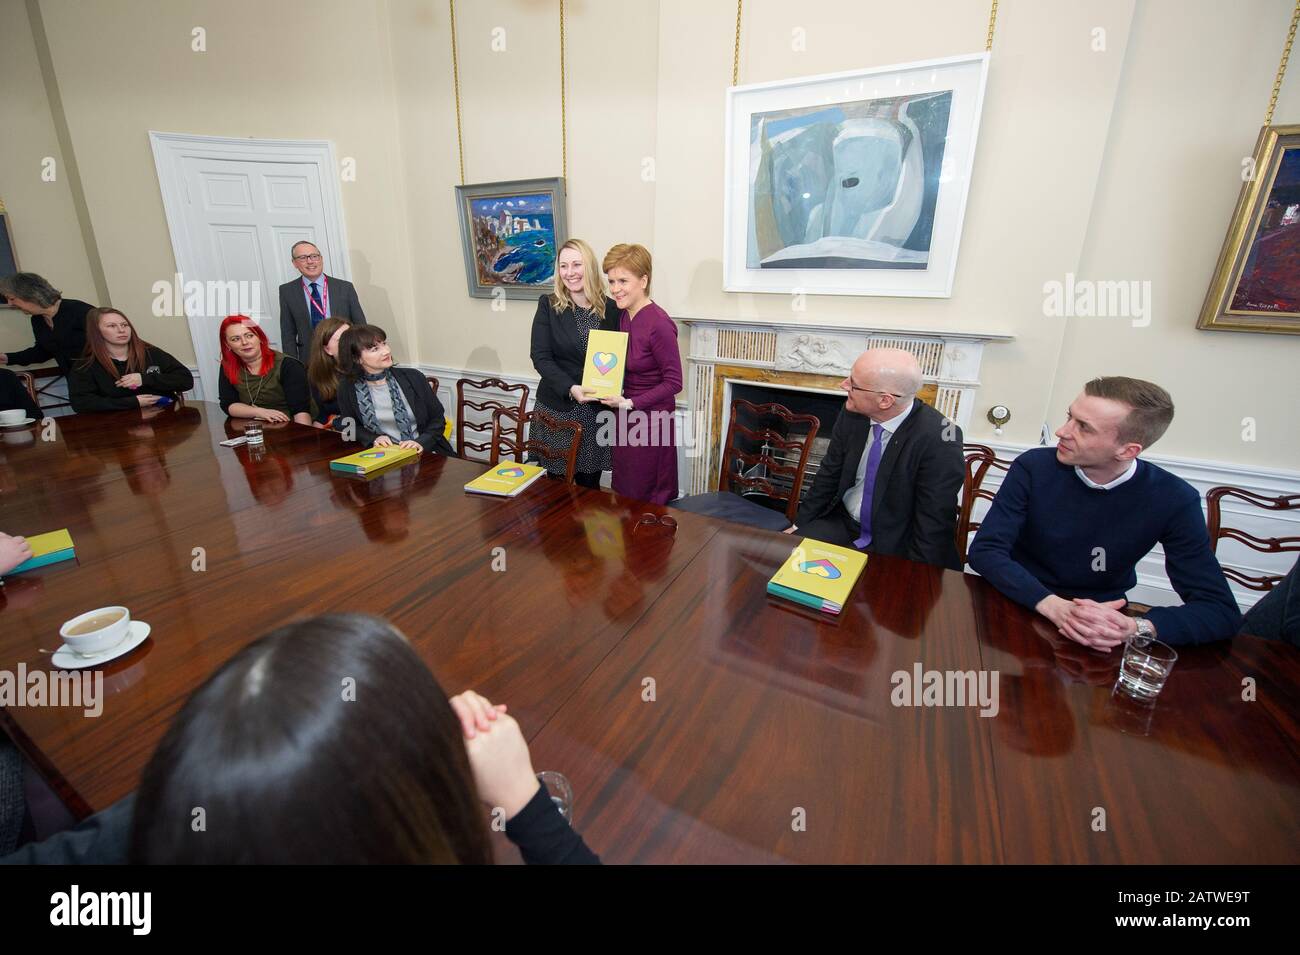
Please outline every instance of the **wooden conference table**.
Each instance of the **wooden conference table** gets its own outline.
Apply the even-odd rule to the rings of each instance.
[[[1112,696],[1120,654],[1100,655],[1071,643],[974,576],[874,556],[838,620],[767,598],[764,585],[790,551],[793,538],[676,512],[677,531],[637,521],[667,509],[543,479],[514,501],[467,495],[462,488],[484,465],[432,456],[367,482],[331,474],[327,462],[349,451],[337,435],[293,424],[268,430],[264,455],[217,445],[234,430],[215,405],[59,418],[57,439],[45,442],[38,427],[0,431],[0,530],[27,535],[67,526],[78,558],[9,579],[0,592],[0,669],[45,668],[61,622],[85,609],[121,603],[153,628],[147,643],[105,667],[105,704],[98,719],[71,708],[10,707],[0,715],[4,727],[77,815],[101,809],[128,793],[179,706],[204,679],[256,636],[296,616],[344,609],[383,615],[403,630],[449,693],[472,687],[509,706],[529,737],[535,767],[565,772],[575,786],[576,827],[609,862],[953,862],[1296,863],[1300,818],[1300,655],[1289,647],[1248,638],[1184,651],[1154,710]],[[987,719],[975,708],[893,706],[891,674],[923,669],[999,672],[999,711]],[[1254,701],[1242,700],[1246,677],[1254,679]]]

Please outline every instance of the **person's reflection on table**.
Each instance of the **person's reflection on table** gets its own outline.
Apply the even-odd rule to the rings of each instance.
[[[292,491],[294,483],[292,465],[285,457],[271,453],[264,448],[241,446],[236,450],[252,495],[259,504],[268,507],[274,507],[284,502]]]
[[[356,513],[361,527],[367,538],[376,542],[401,540],[409,536],[412,523],[410,508],[412,498],[432,490],[433,482],[425,482],[421,490],[419,477],[426,467],[436,467],[438,463],[433,456],[423,456],[415,462],[396,466],[391,470],[367,480],[335,475],[331,481],[331,496],[336,503]]]
[[[203,417],[197,408],[178,405],[161,408],[155,406],[122,415],[131,419],[123,430],[134,440],[114,448],[114,455],[132,493],[136,495],[155,495],[166,489],[170,482],[170,475],[167,468],[166,453],[182,443],[195,431]]]
[[[1037,756],[1060,756],[1071,751],[1075,737],[1075,720],[1061,682],[1052,670],[1044,668],[1027,668],[1024,675],[1012,675],[1002,671],[999,676],[999,712],[992,720],[996,731],[1007,745],[1020,752]]]

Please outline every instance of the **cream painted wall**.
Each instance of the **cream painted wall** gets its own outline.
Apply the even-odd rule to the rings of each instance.
[[[1004,402],[1015,412],[1004,441],[1032,444],[1044,420],[1057,421],[1081,381],[1099,372],[1145,374],[1171,387],[1180,416],[1158,449],[1161,454],[1295,468],[1298,443],[1284,415],[1297,400],[1295,337],[1199,332],[1193,326],[1240,184],[1237,176],[1262,116],[1290,7],[1290,0],[1089,0],[1085,3],[1002,0],[954,295],[948,300],[809,296],[803,319],[828,325],[975,329],[1014,333],[1014,343],[988,347],[971,438],[991,437],[982,412]],[[404,360],[528,376],[531,303],[511,302],[500,312],[466,294],[453,188],[458,180],[446,3],[437,0],[217,2],[31,0],[44,23],[66,121],[112,302],[136,317],[143,333],[187,361],[193,358],[184,321],[150,317],[151,285],[174,267],[146,130],[280,138],[327,138],[357,162],[357,181],[342,184],[353,271],[369,315],[387,328]],[[570,229],[602,251],[616,241],[642,241],[656,254],[655,298],[677,317],[791,319],[790,301],[784,296],[727,294],[721,291],[723,110],[730,75],[734,5],[680,0],[569,0],[568,15]],[[556,175],[560,169],[558,29],[555,4],[531,0],[482,0],[457,5],[467,179],[472,182]],[[866,9],[856,0],[819,0],[816,4],[746,3],[740,82],[748,83],[977,51],[983,47],[987,8],[967,0],[935,0]],[[59,148],[23,2],[0,1],[4,124],[0,192],[13,212],[24,266],[48,273],[72,293],[91,298],[93,277],[66,183],[41,184],[34,170]],[[1066,275],[1152,280],[1156,311],[1150,328],[1044,316],[1043,283]],[[1291,69],[1277,121],[1300,121],[1300,70]],[[25,344],[28,332],[0,312],[0,346]],[[1240,421],[1257,417],[1260,440],[1241,443]],[[189,49],[194,26],[207,29],[207,53]],[[1106,30],[1106,50],[1091,49],[1096,27]],[[798,27],[806,49],[791,46]]]
[[[393,4],[391,27],[412,265],[419,290],[419,352],[424,363],[532,376],[528,339],[536,301],[507,301],[503,311],[494,311],[490,300],[469,298],[458,229],[454,188],[459,182],[447,4],[430,0]],[[658,3],[578,0],[566,3],[568,138],[567,216],[570,234],[587,240],[599,255],[620,240],[653,243],[654,183],[642,179],[643,158],[655,155]],[[457,22],[466,181],[472,183],[557,176],[561,170],[561,124],[558,4],[519,0],[457,4]]]
[[[405,203],[393,172],[400,164],[387,43],[387,5],[331,0],[267,4],[248,0],[201,0],[185,4],[130,0],[98,4],[45,0],[39,4],[113,304],[131,314],[142,334],[187,362],[194,358],[184,319],[152,317],[153,282],[172,277],[175,265],[147,133],[152,130],[263,138],[331,139],[339,157],[355,157],[358,178],[342,187],[354,282],[370,318],[388,329],[400,354],[413,349],[410,276],[402,227]],[[206,53],[191,50],[193,28],[206,29]]]
[[[9,213],[21,268],[42,273],[69,297],[95,302],[96,292],[73,201],[70,178],[66,171],[42,77],[26,6],[19,0],[0,1],[0,103],[0,195]],[[0,308],[0,353],[17,350],[32,345],[30,318],[14,309]],[[43,161],[47,156],[55,159],[55,181],[42,180]]]
[[[829,325],[916,328],[957,328],[1015,334],[1015,342],[986,347],[979,400],[970,439],[992,434],[982,414],[994,402],[1014,409],[1004,440],[1035,442],[1045,413],[1064,323],[1042,317],[1043,277],[1074,269],[1083,246],[1117,90],[1133,0],[1095,0],[1084,5],[1010,0],[1001,4],[953,296],[949,299],[806,296],[806,312],[795,314],[789,295],[723,293],[721,267],[724,90],[731,78],[734,8],[730,4],[702,5],[684,0],[662,0],[656,257],[662,276],[658,299],[674,316],[802,320]],[[939,0],[867,9],[854,0],[822,0],[812,5],[756,3],[745,7],[740,83],[745,84],[975,52],[984,49],[988,8],[968,0]],[[1104,25],[1110,54],[1097,56],[1089,48],[1091,29]],[[795,49],[796,30],[802,30],[803,51]]]
[[[1201,331],[1194,328],[1241,186],[1242,159],[1251,154],[1272,86],[1284,30],[1293,9],[1292,0],[1275,0],[1227,5],[1208,0],[1139,3],[1124,65],[1123,93],[1116,109],[1079,275],[1098,279],[1151,281],[1153,309],[1150,325],[1140,328],[1123,319],[1069,318],[1050,405],[1051,421],[1058,422],[1085,380],[1099,374],[1124,374],[1156,381],[1170,390],[1177,409],[1174,424],[1154,449],[1156,454],[1292,469],[1300,468],[1300,428],[1294,419],[1300,403],[1300,337]],[[1292,68],[1285,81],[1274,121],[1300,123],[1300,71]],[[1243,418],[1255,418],[1256,441],[1243,441]]]

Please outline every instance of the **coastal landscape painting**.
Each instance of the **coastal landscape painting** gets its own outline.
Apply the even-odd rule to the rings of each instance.
[[[457,195],[469,293],[475,297],[536,298],[539,293],[553,287],[556,250],[566,240],[565,229],[563,179],[553,178],[458,186]]]

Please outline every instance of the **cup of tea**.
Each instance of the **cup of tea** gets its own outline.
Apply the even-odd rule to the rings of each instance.
[[[28,417],[27,413],[22,409],[8,409],[6,410],[0,410],[0,426],[9,426],[16,425],[24,420]]]
[[[122,642],[128,636],[131,621],[129,610],[121,605],[101,608],[84,613],[65,622],[60,629],[60,636],[69,649],[79,656],[92,656],[110,649]]]

